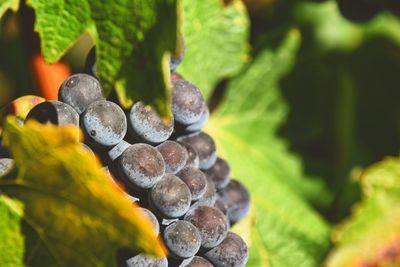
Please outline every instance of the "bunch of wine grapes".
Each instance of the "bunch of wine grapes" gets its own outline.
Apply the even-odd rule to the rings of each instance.
[[[126,110],[116,102],[103,96],[101,85],[95,75],[94,52],[91,52],[87,60],[88,74],[81,73],[72,75],[63,82],[58,92],[59,100],[40,103],[29,112],[26,119],[58,125],[75,125],[80,127],[84,135],[83,148],[98,156],[110,178],[119,183],[123,183],[128,197],[139,206],[153,223],[154,228],[159,234],[168,250],[168,257],[161,259],[154,259],[144,254],[123,251],[118,258],[118,265],[131,267],[152,266],[245,266],[248,258],[247,246],[241,237],[229,231],[231,225],[244,217],[249,210],[250,198],[248,190],[238,181],[231,178],[230,166],[227,161],[217,156],[216,146],[213,138],[201,130],[209,118],[209,110],[199,89],[188,81],[178,78],[172,80],[172,87],[171,109],[174,117],[166,123],[152,108],[139,101]],[[6,171],[12,163],[12,159],[0,159],[0,174]],[[180,64],[183,55],[171,59],[171,70]]]

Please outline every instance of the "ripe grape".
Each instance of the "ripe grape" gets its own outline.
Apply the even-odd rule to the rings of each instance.
[[[141,253],[127,260],[126,259],[126,263],[127,267],[168,267],[168,262],[166,258],[158,259],[153,258],[143,253]]]
[[[150,191],[149,197],[151,203],[158,212],[165,218],[178,218],[184,215],[189,209],[191,201],[191,194],[189,189],[185,183],[177,177],[171,174],[166,173],[161,180],[158,181]]]
[[[209,261],[202,257],[198,256],[194,256],[194,257],[185,260],[178,266],[181,267],[213,267],[213,266]]]
[[[209,251],[205,253],[206,258],[210,260],[214,266],[219,267],[231,266],[234,267],[244,267],[248,259],[248,249],[246,244],[241,237],[234,233],[229,232],[223,242]]]
[[[243,218],[247,213],[250,207],[250,195],[248,191],[239,181],[235,180],[231,180],[227,186],[219,193],[224,202],[228,205],[228,217],[231,222],[236,222]]]
[[[180,144],[184,147],[186,148],[188,154],[188,158],[186,162],[186,166],[190,166],[196,168],[200,167],[199,166],[199,157],[196,150],[190,145],[188,143],[182,142],[177,142]]]
[[[185,165],[188,158],[188,154],[186,149],[181,145],[178,143],[174,141],[166,141],[156,147],[159,152],[160,152],[165,162],[166,170],[167,173],[170,173],[174,174],[180,171]]]
[[[78,114],[82,114],[91,103],[101,100],[104,100],[104,96],[102,94],[102,89],[99,81],[95,78],[87,74],[79,73],[71,76],[64,81],[59,89],[58,94],[59,100],[69,105],[75,109]]]
[[[49,123],[57,125],[79,125],[79,116],[77,112],[69,105],[65,103],[53,100],[49,100],[41,103],[35,106],[28,114],[26,120],[34,119],[41,123]]]
[[[90,142],[101,147],[110,147],[118,144],[124,137],[127,131],[127,121],[123,110],[116,104],[112,102],[104,100],[100,100],[90,104],[82,115],[82,127]]]
[[[229,207],[225,199],[223,199],[220,195],[220,193],[218,193],[216,199],[214,206],[215,207],[219,209],[225,216],[228,216],[228,209]]]
[[[107,152],[109,159],[112,161],[116,160],[116,159],[122,155],[122,154],[131,144],[123,140],[120,142],[115,146]]]
[[[147,189],[152,187],[157,181],[161,179],[165,172],[165,164],[161,154],[153,147],[147,144],[138,143],[130,146],[123,152],[119,159],[118,166],[119,171],[123,179],[136,188],[143,189]]]
[[[175,175],[177,176],[185,182],[189,188],[191,192],[192,197],[192,201],[194,201],[198,200],[203,196],[206,191],[207,180],[205,175],[203,172],[196,168],[192,167],[185,167],[179,172]]]
[[[207,177],[206,176],[206,180],[207,180],[205,193],[203,195],[199,200],[192,204],[193,205],[189,208],[191,209],[194,209],[201,206],[214,206],[217,196],[215,186],[211,179]]]
[[[219,190],[225,187],[226,187],[229,182],[230,178],[230,167],[228,163],[223,159],[218,157],[216,161],[212,167],[205,172],[211,179],[215,184],[217,190]]]
[[[207,134],[203,132],[202,132],[192,134],[184,136],[177,139],[178,141],[187,143],[193,147],[197,151],[199,158],[199,168],[203,170],[209,169],[217,160],[216,147],[215,143],[211,137]]]
[[[203,97],[199,89],[195,86],[189,82],[185,80],[176,80],[172,82],[173,86],[172,97],[172,110],[174,117],[175,121],[184,125],[188,125],[194,123],[199,120],[203,112],[205,106]]]
[[[150,106],[146,106],[141,102],[136,102],[130,110],[128,119],[129,123],[129,132],[133,138],[137,139],[144,142],[152,143],[152,144],[164,142],[166,140],[170,137],[174,129],[174,125],[173,118],[170,122],[166,123],[160,117]]]
[[[7,158],[1,158],[0,161],[0,176],[4,175],[6,173],[12,169],[14,163],[13,159]]]
[[[200,248],[201,244],[201,238],[199,230],[192,224],[187,221],[179,220],[172,224],[171,224],[165,228],[163,235],[164,240],[167,247],[172,256],[179,259],[183,259],[193,257],[197,253]]]
[[[201,236],[202,244],[201,244],[203,248],[212,248],[220,244],[225,238],[227,234],[229,228],[229,224],[227,219],[225,215],[219,210],[213,207],[206,206],[202,206],[195,209],[191,210],[185,215],[184,219],[190,222],[199,229]]]
[[[184,129],[185,132],[196,132],[201,130],[205,125],[208,121],[210,116],[209,109],[205,103],[204,106],[203,111],[200,118],[195,122],[189,125],[187,125]]]

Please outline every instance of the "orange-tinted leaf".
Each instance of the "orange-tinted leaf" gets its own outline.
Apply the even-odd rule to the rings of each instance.
[[[23,126],[18,125],[14,118],[8,118],[4,128],[4,143],[10,150],[15,160],[16,170],[0,180],[0,191],[23,204],[22,213],[28,229],[25,244],[25,265],[34,266],[116,266],[116,250],[122,247],[139,250],[157,256],[163,256],[165,251],[151,225],[150,221],[137,210],[134,205],[109,178],[101,168],[100,162],[80,146],[76,133],[77,128],[73,126],[60,127],[39,124],[34,121],[29,121]]]

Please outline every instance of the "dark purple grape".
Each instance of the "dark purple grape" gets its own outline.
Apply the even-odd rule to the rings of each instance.
[[[206,175],[211,178],[215,185],[217,190],[219,190],[225,187],[226,187],[229,182],[230,178],[230,167],[228,163],[223,159],[218,157],[216,161],[213,166],[209,169],[205,171]]]
[[[214,207],[218,208],[225,216],[228,216],[228,209],[229,207],[225,199],[223,199],[220,195],[220,193],[217,193],[216,201],[214,205]]]
[[[201,238],[199,230],[192,224],[187,221],[178,220],[174,223],[166,227],[163,234],[164,241],[169,251],[171,256],[179,259],[183,259],[193,257],[197,253],[200,248],[201,244]]]
[[[168,123],[163,122],[162,118],[149,106],[145,106],[142,102],[137,102],[131,107],[128,119],[129,121],[129,132],[133,138],[137,139],[141,141],[150,143],[154,144],[163,142],[168,139],[171,135],[174,128],[174,124],[173,119]]]
[[[205,253],[205,257],[212,262],[213,265],[217,267],[223,267],[227,266],[236,267],[242,267],[246,265],[248,258],[248,249],[246,244],[241,237],[234,233],[229,232],[223,242],[209,251]]]
[[[239,181],[235,180],[231,180],[229,183],[219,194],[223,200],[228,206],[228,217],[231,222],[236,222],[243,218],[247,213],[250,207],[250,195],[248,191]]]
[[[207,180],[205,193],[203,195],[199,200],[192,204],[192,205],[190,208],[191,210],[201,206],[214,206],[217,196],[215,186],[213,182],[212,182],[210,178],[206,177],[206,181]]]
[[[227,219],[225,215],[221,211],[216,208],[207,206],[202,206],[195,209],[191,210],[185,215],[184,219],[190,222],[199,229],[201,236],[202,244],[201,244],[203,248],[212,248],[220,244],[225,238],[227,234],[229,228],[229,224]]]
[[[188,143],[182,142],[177,142],[180,144],[184,147],[185,147],[188,153],[188,158],[186,162],[186,166],[192,166],[190,167],[198,168],[199,166],[199,157],[196,150],[190,145]]]
[[[125,150],[120,157],[118,163],[118,167],[121,174],[122,178],[138,189],[147,189],[153,187],[163,176],[165,172],[165,164],[161,154],[153,147],[147,144],[138,143],[132,145]]]
[[[177,139],[178,141],[187,143],[195,149],[198,154],[199,158],[199,168],[203,170],[209,169],[217,160],[216,147],[214,140],[207,134],[203,132],[202,132],[192,134],[184,136]]]
[[[179,123],[184,125],[188,125],[194,123],[199,120],[203,112],[205,106],[203,97],[199,89],[195,86],[189,82],[185,80],[176,80],[172,82],[173,86],[172,97],[172,110],[174,117],[175,121]]]
[[[9,158],[1,158],[0,161],[0,176],[4,175],[5,174],[12,169],[14,162],[14,160]]]
[[[175,71],[178,66],[179,66],[183,59],[184,58],[186,46],[185,43],[183,36],[180,36],[179,39],[180,44],[181,48],[180,53],[177,55],[171,55],[169,66],[170,66],[170,71],[173,72]]]
[[[121,156],[124,151],[129,147],[130,147],[131,144],[123,140],[120,142],[115,146],[107,152],[109,159],[112,161],[116,160],[117,158]]]
[[[185,165],[188,158],[188,154],[186,149],[181,145],[177,142],[168,140],[164,142],[156,147],[159,152],[160,152],[164,160],[167,174],[168,173],[170,173],[174,174],[180,171]]]
[[[65,103],[70,105],[78,114],[82,114],[86,109],[89,105],[97,101],[105,99],[102,93],[102,89],[99,81],[95,78],[87,74],[79,73],[71,76],[66,79],[59,88],[58,95],[59,100]]]
[[[150,210],[143,208],[137,208],[139,209],[143,212],[146,217],[150,220],[153,226],[154,231],[157,233],[159,233],[160,229],[160,226],[158,221],[156,217]]]
[[[201,116],[199,120],[191,124],[186,126],[184,129],[185,132],[194,132],[201,131],[201,130],[205,125],[208,122],[210,113],[209,114],[209,110],[206,104],[204,104],[204,109]]]
[[[153,258],[143,253],[141,253],[136,256],[126,260],[126,266],[129,267],[168,267],[168,261],[166,258],[158,259]]]
[[[185,167],[179,172],[175,175],[177,176],[184,181],[189,188],[191,192],[192,197],[192,201],[194,201],[198,200],[203,196],[206,191],[207,179],[204,173],[198,169],[193,167]]]
[[[177,218],[183,216],[189,209],[191,201],[191,194],[189,189],[183,181],[177,177],[171,174],[166,173],[161,180],[156,183],[153,188],[150,189],[150,194],[149,194],[151,205],[165,218]]]
[[[34,119],[41,123],[49,123],[57,125],[79,125],[79,116],[77,112],[69,105],[65,103],[58,101],[49,100],[41,103],[35,106],[28,114],[26,120]]]
[[[82,115],[82,128],[90,142],[102,147],[109,147],[117,145],[124,137],[127,131],[127,121],[123,110],[116,104],[112,102],[103,100],[90,104]]]
[[[194,256],[194,257],[185,260],[178,266],[181,267],[213,267],[213,266],[209,261],[202,257],[198,256]]]

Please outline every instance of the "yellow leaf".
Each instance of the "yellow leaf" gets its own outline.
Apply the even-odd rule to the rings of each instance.
[[[165,255],[165,249],[151,226],[151,222],[136,209],[134,204],[123,194],[120,188],[113,184],[102,169],[99,161],[82,148],[76,134],[77,130],[75,126],[58,127],[51,125],[43,125],[33,121],[29,121],[23,126],[19,126],[13,118],[8,118],[4,128],[4,143],[10,150],[15,160],[16,170],[0,180],[0,191],[12,198],[19,200],[23,205],[23,213],[24,219],[37,235],[36,242],[26,242],[26,251],[25,260],[32,262],[39,262],[44,266],[116,266],[116,251],[121,247],[143,251],[152,255],[160,257]],[[47,250],[47,255],[52,255],[51,259],[42,259],[45,263],[37,260],[43,254],[42,250]]]

